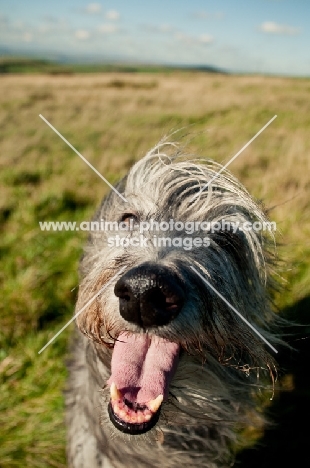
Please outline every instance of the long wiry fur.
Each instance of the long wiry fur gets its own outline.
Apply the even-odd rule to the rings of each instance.
[[[273,345],[282,342],[274,332],[274,317],[267,292],[270,286],[268,241],[262,232],[238,229],[236,233],[226,230],[214,232],[195,232],[195,236],[210,236],[210,247],[193,248],[187,251],[173,247],[158,248],[149,243],[147,247],[108,248],[107,237],[116,234],[109,232],[92,232],[81,261],[81,282],[76,311],[80,310],[104,285],[109,284],[103,291],[77,318],[79,332],[74,336],[69,388],[67,394],[68,460],[71,467],[164,467],[171,468],[185,466],[215,468],[229,466],[232,462],[232,448],[237,439],[236,428],[262,420],[255,408],[256,402],[254,396],[265,383],[265,375],[272,379],[276,372],[274,360],[261,340],[191,269],[192,265]],[[159,423],[149,434],[142,436],[120,436],[110,422],[107,414],[108,390],[106,383],[110,375],[110,366],[113,344],[122,331],[141,333],[139,326],[125,321],[119,313],[118,299],[114,293],[114,286],[119,276],[108,284],[123,266],[126,271],[146,261],[157,262],[168,267],[182,278],[187,286],[187,297],[181,313],[171,322],[149,332],[180,344],[182,351],[178,367],[169,390],[169,399],[163,406]],[[256,203],[242,185],[226,170],[221,172],[204,191],[200,190],[221,170],[221,166],[211,161],[191,161],[183,155],[176,144],[162,141],[134,166],[126,177],[118,184],[117,189],[127,200],[127,204],[113,191],[103,201],[95,216],[94,220],[120,221],[125,213],[134,214],[139,221],[157,220],[202,221],[250,222],[267,220],[261,206]],[[169,232],[172,237],[189,237],[186,232]],[[116,232],[119,236],[138,236],[137,232]]]

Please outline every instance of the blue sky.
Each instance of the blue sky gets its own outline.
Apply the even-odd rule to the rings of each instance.
[[[39,54],[45,58],[54,58],[62,55],[87,58],[91,60],[96,59],[154,63],[177,64],[210,65],[237,72],[258,72],[291,75],[310,75],[310,0],[159,0],[153,1],[123,0],[90,2],[79,0],[0,0],[0,52],[31,53]]]

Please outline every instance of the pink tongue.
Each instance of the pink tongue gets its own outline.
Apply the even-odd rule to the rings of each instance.
[[[114,382],[124,397],[130,401],[144,404],[162,394],[167,398],[169,390],[169,386],[177,366],[179,353],[179,345],[161,338],[144,334],[135,334],[121,333],[118,338],[115,344],[112,357],[111,368],[112,372],[108,384]]]

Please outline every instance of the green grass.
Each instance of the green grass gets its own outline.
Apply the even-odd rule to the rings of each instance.
[[[56,346],[51,347],[38,357],[37,351],[59,327],[61,323],[56,327],[52,325],[48,331],[30,332],[20,341],[2,361],[1,366],[1,389],[0,418],[2,430],[0,437],[1,454],[0,467],[11,467],[31,466],[36,467],[51,466],[64,467],[64,447],[65,433],[63,421],[63,403],[60,392],[63,385],[66,373],[64,366],[63,359],[66,353],[66,338],[68,334],[64,333],[59,339]]]
[[[65,467],[65,432],[62,394],[66,378],[65,361],[68,339],[72,325],[39,356],[38,351],[63,326],[73,313],[76,294],[78,261],[86,236],[81,232],[41,232],[37,222],[62,220],[77,221],[88,220],[108,188],[39,117],[40,112],[112,183],[124,175],[133,162],[141,157],[167,132],[185,126],[184,141],[189,140],[188,152],[226,162],[276,113],[278,118],[230,167],[256,198],[263,199],[267,207],[274,207],[269,216],[278,224],[279,252],[284,261],[280,267],[283,290],[276,296],[276,306],[282,310],[302,310],[306,318],[306,306],[310,291],[309,259],[310,255],[310,184],[309,179],[310,121],[309,80],[217,75],[186,71],[170,73],[117,73],[112,69],[108,73],[58,76],[50,74],[1,75],[0,80],[0,284],[1,288],[0,319],[0,375],[1,389],[0,416],[0,467]],[[302,386],[301,390],[309,396],[309,389]]]

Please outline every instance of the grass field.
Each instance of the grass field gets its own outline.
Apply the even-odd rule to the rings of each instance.
[[[88,219],[108,188],[38,116],[43,114],[112,184],[116,181],[164,135],[181,127],[186,127],[189,151],[225,163],[277,113],[277,118],[233,163],[230,168],[256,198],[263,200],[278,228],[279,253],[282,259],[279,272],[283,288],[276,298],[276,306],[287,315],[293,316],[302,323],[309,324],[310,296],[310,98],[310,79],[290,79],[254,76],[234,76],[187,72],[147,74],[111,73],[79,75],[0,75],[0,282],[2,299],[0,305],[0,380],[1,389],[0,412],[0,467],[65,468],[65,434],[62,391],[65,384],[66,373],[64,363],[71,326],[39,356],[38,351],[66,322],[72,314],[76,295],[78,261],[85,238],[83,233],[70,232],[46,233],[40,231],[38,221],[59,220],[79,221]],[[310,399],[308,370],[310,326],[297,330],[303,339],[292,344],[302,352],[286,365],[287,372],[281,381],[284,393],[276,397],[270,410],[280,424],[262,436],[266,446],[253,455],[250,449],[239,456],[240,467],[285,466],[285,455],[282,464],[273,462],[273,458],[279,462],[279,449],[302,453],[308,443],[306,436],[297,426],[301,420],[308,421],[310,416],[309,403]]]

